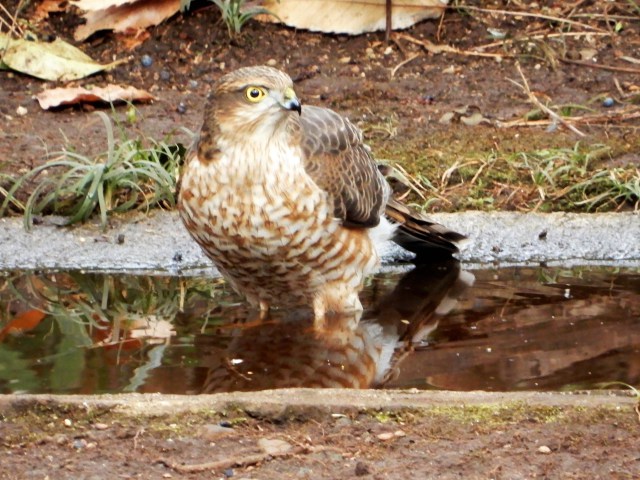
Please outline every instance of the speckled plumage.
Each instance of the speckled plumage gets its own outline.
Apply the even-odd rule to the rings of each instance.
[[[223,76],[215,85],[206,110],[197,150],[185,166],[180,190],[179,207],[186,228],[237,291],[245,295],[251,304],[265,310],[272,306],[306,305],[312,307],[318,318],[329,310],[341,312],[360,309],[358,294],[365,276],[373,272],[379,261],[370,232],[379,224],[390,195],[390,189],[362,139],[361,132],[345,118],[328,109],[304,106],[300,116],[300,105],[292,90],[292,81],[286,74],[269,67],[247,67]],[[249,98],[255,92],[259,99]]]

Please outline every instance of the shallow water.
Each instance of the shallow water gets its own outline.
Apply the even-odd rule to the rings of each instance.
[[[565,269],[539,267],[462,271],[456,261],[410,269],[407,265],[371,278],[361,296],[365,309],[361,316],[332,317],[314,325],[306,312],[277,311],[261,321],[220,279],[86,274],[75,272],[42,273],[6,272],[0,278],[0,393],[88,393],[129,392],[200,393],[292,387],[404,388],[466,390],[566,390],[598,387],[607,382],[640,383],[640,270],[593,267]]]

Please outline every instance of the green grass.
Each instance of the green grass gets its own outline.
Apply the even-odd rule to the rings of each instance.
[[[104,122],[108,150],[92,158],[77,152],[71,147],[52,155],[52,159],[9,182],[13,185],[3,192],[5,198],[0,208],[0,216],[5,214],[10,205],[23,211],[25,228],[30,229],[35,214],[54,213],[67,217],[67,225],[86,220],[98,210],[102,227],[106,229],[109,213],[156,207],[173,208],[176,200],[175,195],[178,169],[186,149],[180,144],[172,144],[147,138],[129,137],[120,124],[116,123],[119,128],[120,138],[116,141],[113,121],[103,112],[95,112]],[[29,182],[37,182],[24,205],[16,196]]]
[[[231,39],[237,39],[241,34],[243,26],[250,20],[260,14],[275,15],[263,7],[247,5],[252,2],[245,0],[209,0],[216,5],[220,12],[222,20],[227,28],[228,34]],[[181,10],[185,10],[189,9],[192,0],[181,0]]]
[[[632,163],[625,165],[617,165],[611,160],[620,154],[613,145],[575,143],[573,147],[541,148],[519,151],[505,149],[471,150],[461,152],[424,150],[416,155],[406,154],[397,156],[414,188],[414,192],[408,199],[413,205],[427,211],[439,210],[454,211],[473,209],[488,210],[552,211],[594,212],[619,210],[624,208],[640,210],[640,169]],[[386,154],[393,158],[394,152]]]

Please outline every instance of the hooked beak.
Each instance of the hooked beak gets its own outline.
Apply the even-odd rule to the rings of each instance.
[[[300,116],[301,114],[301,104],[294,91],[293,88],[287,87],[284,92],[284,98],[283,107],[288,110],[297,111]]]

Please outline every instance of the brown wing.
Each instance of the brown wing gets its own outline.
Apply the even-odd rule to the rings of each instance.
[[[311,106],[304,106],[300,118],[303,134],[303,145],[305,156],[305,167],[307,172],[320,187],[329,193],[334,203],[334,213],[347,227],[373,227],[378,224],[390,194],[390,189],[383,176],[379,171],[368,147],[363,142],[361,131],[347,119],[328,109]]]

